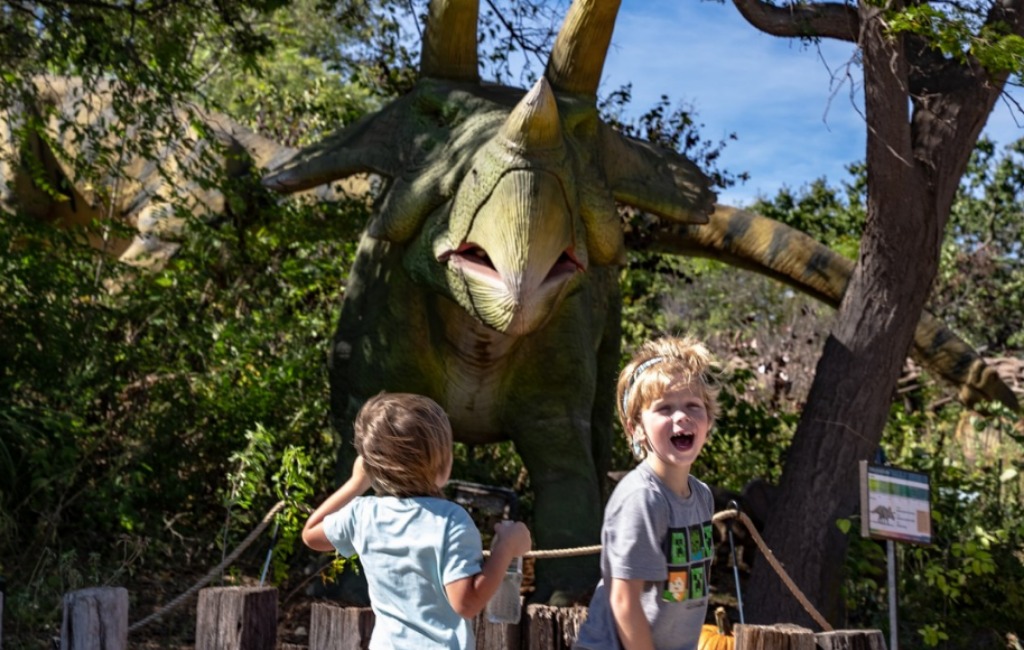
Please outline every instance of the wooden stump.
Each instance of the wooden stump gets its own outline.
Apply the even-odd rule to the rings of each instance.
[[[883,633],[879,630],[840,630],[842,631],[824,632],[816,634],[817,646],[822,650],[886,650],[886,645]]]
[[[526,615],[521,625],[525,625],[525,629],[520,632],[526,639],[523,647],[533,650],[569,650],[577,639],[580,627],[586,619],[588,610],[586,606],[566,607],[555,607],[543,605],[529,605],[526,609]]]
[[[270,587],[223,587],[202,589],[199,593],[195,650],[275,650],[277,643],[277,616],[278,598],[277,589]]]
[[[375,622],[375,616],[371,608],[359,608],[343,607],[326,603],[314,603],[311,608],[309,650],[367,650]]]
[[[815,635],[810,629],[799,626],[787,624],[782,624],[766,626],[737,624],[734,629],[735,643],[735,650],[817,650]]]
[[[519,623],[515,624],[492,623],[487,620],[486,608],[474,621],[473,625],[477,650],[519,650],[522,636],[521,631],[524,619],[521,619]]]
[[[129,601],[127,589],[122,588],[90,588],[66,593],[62,602],[64,607],[60,641],[61,650],[124,650],[127,646],[128,616]]]
[[[747,625],[739,624],[734,627],[735,650],[887,650],[882,632],[878,630],[845,630],[815,633],[808,629],[796,625],[780,624],[769,626]]]

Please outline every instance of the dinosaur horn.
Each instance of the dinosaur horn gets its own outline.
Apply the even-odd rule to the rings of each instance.
[[[596,94],[621,0],[574,0],[556,39],[546,70],[545,75],[555,90],[596,96]]]
[[[500,134],[508,144],[521,151],[536,152],[555,150],[561,150],[564,146],[558,109],[556,99],[550,86],[546,79],[540,78],[509,114],[500,130]]]
[[[477,44],[477,27],[479,7],[479,0],[431,0],[428,11],[428,17],[422,48],[420,70],[421,76],[473,82],[479,82]]]

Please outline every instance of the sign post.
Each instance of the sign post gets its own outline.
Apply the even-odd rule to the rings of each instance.
[[[897,600],[895,546],[896,541],[920,544],[931,544],[930,484],[926,474],[860,461],[861,518],[861,533],[863,537],[887,540],[889,618],[890,622],[890,650],[898,650],[897,635]]]

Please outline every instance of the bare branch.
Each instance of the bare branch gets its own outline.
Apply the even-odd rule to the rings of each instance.
[[[831,38],[856,43],[859,35],[859,21],[856,8],[849,5],[829,2],[815,3],[777,7],[761,0],[733,0],[735,5],[745,19],[756,28],[771,35],[783,37],[816,38]]]

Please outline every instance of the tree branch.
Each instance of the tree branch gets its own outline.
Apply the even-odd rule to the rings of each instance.
[[[809,38],[831,38],[856,43],[859,35],[859,19],[856,9],[849,5],[829,2],[777,7],[761,0],[732,0],[741,14],[748,22],[761,31],[775,36]]]

